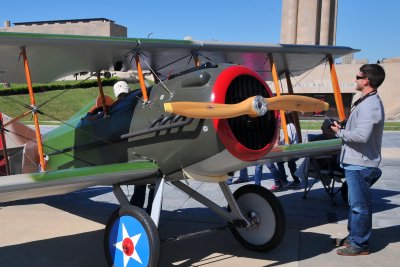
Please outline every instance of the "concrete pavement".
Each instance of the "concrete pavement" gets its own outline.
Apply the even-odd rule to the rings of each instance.
[[[302,199],[303,190],[289,190],[276,193],[285,210],[287,221],[287,230],[283,241],[275,250],[265,253],[252,252],[243,248],[234,238],[228,229],[224,229],[225,222],[208,209],[170,185],[165,186],[163,209],[160,224],[160,236],[162,240],[161,266],[305,266],[378,266],[382,267],[397,266],[400,261],[400,181],[400,133],[385,132],[384,136],[382,169],[383,175],[373,188],[373,203],[374,207],[373,230],[370,255],[357,257],[343,257],[336,255],[332,239],[346,236],[347,204],[342,201],[339,194],[335,198],[337,205],[333,207],[320,182],[309,192],[307,200]],[[103,229],[108,217],[117,206],[110,187],[94,187],[86,190],[65,195],[12,203],[0,206],[0,264],[6,266],[106,266],[103,251]],[[222,206],[227,205],[217,185],[190,181],[192,187]],[[169,238],[204,230],[205,234],[176,241]],[[268,188],[273,184],[270,174],[265,170],[262,185]],[[244,184],[230,186],[233,191]],[[214,228],[224,228],[218,231],[206,231]],[[250,168],[250,175],[254,172],[254,168]]]

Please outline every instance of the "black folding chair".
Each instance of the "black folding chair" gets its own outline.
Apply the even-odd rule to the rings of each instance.
[[[335,183],[343,183],[344,176],[344,171],[339,165],[337,161],[337,155],[331,155],[327,156],[310,157],[305,158],[305,185],[303,198],[306,199],[308,193],[314,185],[316,183],[320,180],[333,205],[336,205],[334,198],[337,193],[341,191],[341,187],[335,189]],[[309,178],[314,178],[314,180],[310,184]]]

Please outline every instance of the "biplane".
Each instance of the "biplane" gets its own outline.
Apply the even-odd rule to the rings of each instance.
[[[232,172],[254,164],[327,153],[340,150],[340,140],[333,140],[274,147],[279,128],[280,113],[284,110],[308,112],[328,108],[327,103],[311,98],[294,95],[280,95],[279,79],[285,76],[289,85],[290,77],[302,74],[324,62],[329,62],[337,103],[341,102],[333,59],[358,51],[348,47],[275,44],[233,43],[212,41],[168,40],[55,35],[2,32],[0,36],[0,82],[15,83],[27,83],[31,102],[26,104],[26,113],[13,119],[3,115],[1,127],[2,141],[1,162],[7,174],[0,178],[0,202],[62,194],[97,185],[111,185],[120,206],[110,217],[105,229],[104,248],[108,263],[113,266],[158,266],[160,254],[160,243],[157,228],[159,222],[164,184],[170,183],[209,208],[227,221],[234,236],[244,247],[257,251],[267,251],[276,247],[282,240],[285,230],[285,214],[277,198],[265,188],[254,185],[244,185],[233,194],[225,181]],[[79,72],[95,73],[99,87],[99,98],[58,127],[42,136],[39,126],[40,104],[36,103],[32,82],[45,83]],[[101,76],[106,71],[123,71],[136,70],[141,89],[133,91],[121,101],[109,102],[103,92]],[[155,184],[155,195],[150,215],[130,203],[120,186]],[[190,187],[190,179],[218,184],[228,204],[228,208],[219,206]],[[31,129],[19,123],[18,119],[31,114],[36,128]],[[152,75],[155,81],[154,85],[145,87],[145,75]],[[274,80],[276,97],[267,84],[265,80]],[[340,120],[344,117],[343,107],[338,106]]]

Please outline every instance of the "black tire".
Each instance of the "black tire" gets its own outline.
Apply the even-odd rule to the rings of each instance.
[[[264,187],[256,185],[245,185],[234,192],[234,196],[243,215],[247,218],[250,213],[256,214],[258,221],[256,225],[249,228],[236,227],[234,226],[230,228],[235,238],[246,248],[255,251],[260,251],[265,252],[273,249],[280,244],[284,236],[286,227],[286,221],[284,211],[279,201],[275,195]]]
[[[117,267],[124,266],[123,262],[124,258],[128,257],[128,262],[127,266],[137,266],[133,263],[143,263],[139,266],[158,266],[160,257],[160,241],[157,228],[149,215],[140,208],[132,206],[126,206],[114,211],[110,217],[106,225],[104,239],[104,249],[108,265]],[[124,226],[129,238],[124,237]]]

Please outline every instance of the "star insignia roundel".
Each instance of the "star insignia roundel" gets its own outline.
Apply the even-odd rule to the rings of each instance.
[[[150,254],[149,247],[149,243],[146,232],[140,222],[131,216],[121,216],[114,224],[110,233],[110,244],[111,255],[113,255],[114,266],[128,267],[135,266],[147,266],[148,264]]]

